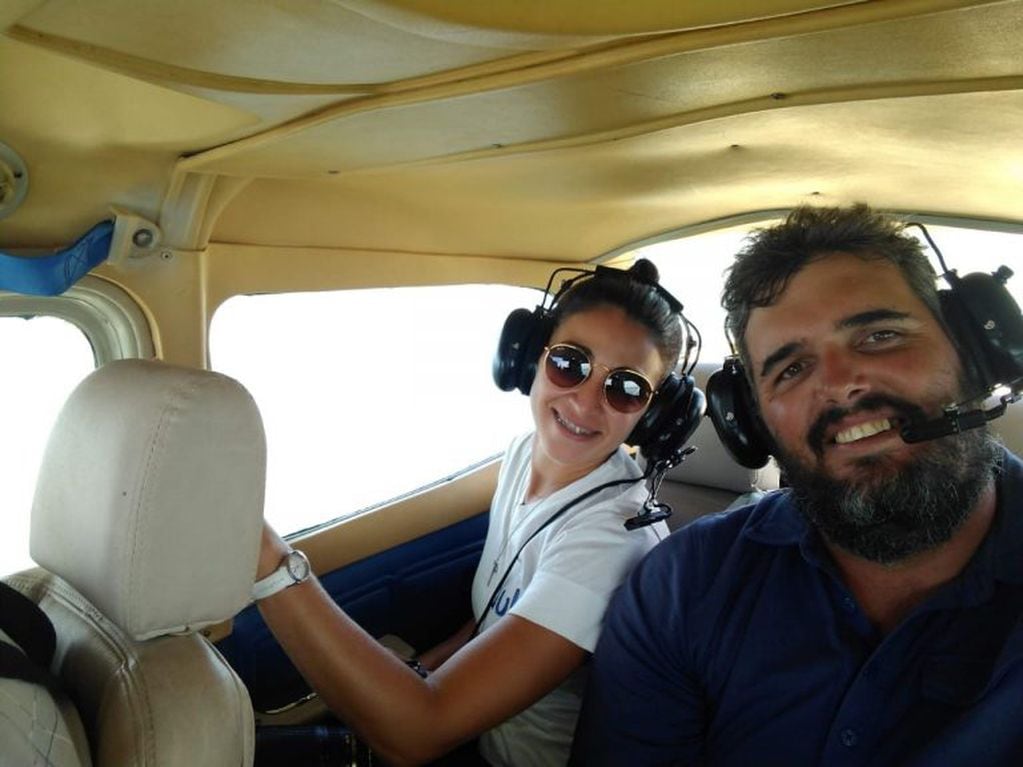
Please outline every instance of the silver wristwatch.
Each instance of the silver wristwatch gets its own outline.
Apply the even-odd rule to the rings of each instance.
[[[291,586],[305,582],[309,577],[311,570],[308,558],[302,551],[293,550],[284,556],[278,568],[268,575],[255,583],[252,590],[252,598],[256,601],[263,599]]]

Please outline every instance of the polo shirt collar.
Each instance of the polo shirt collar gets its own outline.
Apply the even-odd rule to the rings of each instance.
[[[809,526],[791,498],[791,490],[785,489],[768,495],[759,505],[755,518],[744,528],[743,535],[753,541],[769,545],[781,546],[798,545],[810,531]]]

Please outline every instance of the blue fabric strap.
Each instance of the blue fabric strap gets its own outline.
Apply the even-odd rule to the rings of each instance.
[[[51,255],[39,257],[17,256],[0,252],[0,289],[30,295],[51,296],[63,293],[89,271],[108,257],[112,240],[114,226],[113,221],[103,221],[96,225],[71,246]]]

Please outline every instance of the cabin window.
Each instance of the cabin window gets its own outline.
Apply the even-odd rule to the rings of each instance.
[[[668,239],[636,248],[631,254],[635,258],[647,258],[657,266],[662,284],[683,303],[685,315],[700,331],[702,342],[700,360],[704,362],[719,363],[730,353],[724,333],[724,313],[720,305],[720,295],[725,273],[751,226]]]
[[[460,472],[503,451],[512,437],[531,428],[527,398],[516,392],[501,392],[492,381],[491,364],[504,319],[514,308],[535,306],[542,295],[536,290],[493,285],[457,285],[231,297],[215,312],[210,329],[211,366],[241,381],[253,394],[264,418],[268,447],[266,517],[281,533],[290,533],[348,516]]]
[[[720,305],[720,294],[726,271],[747,234],[755,229],[773,225],[779,219],[762,219],[737,227],[676,237],[638,246],[630,252],[631,257],[646,257],[657,265],[663,284],[684,304],[686,315],[699,327],[703,342],[701,361],[719,363],[730,352],[724,333],[724,312]],[[943,255],[947,266],[962,275],[977,271],[992,273],[1002,265],[1008,266],[1016,275],[1008,281],[1007,287],[1017,302],[1023,307],[1023,235],[1018,228],[1006,227],[1000,230],[934,223],[925,218],[924,223]],[[916,228],[909,228],[908,233],[920,239],[936,271],[940,273],[941,265]],[[939,280],[939,288],[948,288],[944,280]]]
[[[3,533],[0,537],[0,573],[9,573],[35,566],[29,556],[30,513],[38,470],[49,432],[64,401],[81,379],[95,368],[93,349],[85,334],[78,326],[57,316],[0,316],[0,347],[3,351],[5,374],[0,377],[0,400],[4,405],[3,438],[0,442],[0,464],[4,480],[0,485],[0,512],[3,516]]]

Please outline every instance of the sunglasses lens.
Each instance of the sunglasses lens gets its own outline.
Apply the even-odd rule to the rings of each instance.
[[[653,394],[647,381],[637,374],[624,370],[615,370],[605,380],[605,395],[608,403],[615,409],[622,413],[634,413],[644,409]]]
[[[569,346],[555,345],[548,350],[545,365],[546,374],[551,383],[561,388],[573,388],[580,385],[590,375],[591,367],[589,359],[582,351]]]

